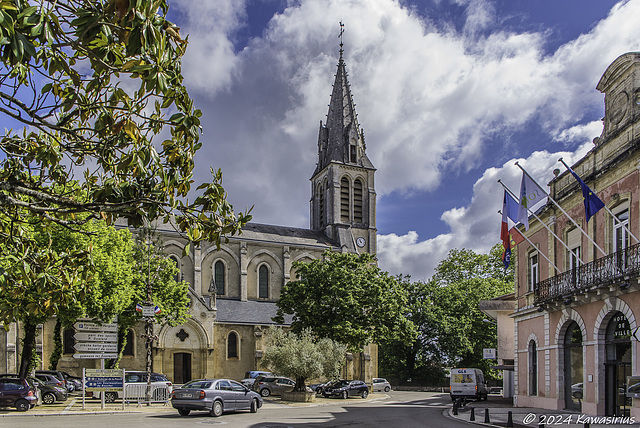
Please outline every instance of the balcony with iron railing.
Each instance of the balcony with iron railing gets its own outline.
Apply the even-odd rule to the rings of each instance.
[[[559,300],[564,300],[576,294],[585,292],[605,286],[612,286],[618,284],[628,286],[629,279],[640,275],[640,243],[578,267],[538,282],[534,288],[534,304],[541,305]]]

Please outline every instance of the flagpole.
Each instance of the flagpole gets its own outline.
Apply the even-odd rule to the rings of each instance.
[[[584,261],[579,258],[568,246],[565,242],[556,235],[551,228],[547,225],[531,210],[527,206],[527,211],[531,213],[539,222],[541,224],[546,228],[548,232],[552,234],[554,238],[560,242],[569,252],[577,257],[584,265]],[[499,178],[498,181],[509,194],[516,200],[518,200],[518,198]],[[560,273],[561,271],[556,268],[557,272]],[[522,233],[521,235],[526,238]],[[526,240],[531,242],[528,239]]]
[[[605,203],[604,207],[607,212],[613,217],[614,221],[620,223],[625,230],[636,240],[636,242],[640,243],[640,241],[630,230],[624,223],[620,221],[617,217],[610,209]],[[569,171],[571,170],[569,166],[564,162],[562,157],[557,160],[562,163],[567,169]]]
[[[582,233],[604,256],[607,256],[606,252],[589,236],[587,232],[582,229],[564,209],[550,196],[548,192],[541,187],[526,171],[516,160],[515,165],[517,166],[544,192],[552,203],[566,216]]]
[[[548,263],[552,265],[556,271],[557,272],[559,273],[560,271],[554,263],[546,256],[545,256],[543,252],[538,249],[538,253],[544,258],[548,261]],[[524,235],[525,234],[520,233],[521,236],[532,246],[537,249],[537,246]],[[498,210],[498,213],[502,214],[502,210]]]

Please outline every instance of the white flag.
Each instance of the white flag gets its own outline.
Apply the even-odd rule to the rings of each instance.
[[[521,180],[520,198],[518,212],[518,221],[525,225],[525,229],[529,230],[528,215],[528,209],[530,209],[539,202],[545,198],[546,192],[533,180],[523,171],[522,182]]]

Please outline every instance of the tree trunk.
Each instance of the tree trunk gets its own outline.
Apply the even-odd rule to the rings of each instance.
[[[57,365],[62,355],[62,340],[61,333],[62,325],[61,320],[57,316],[53,334],[54,336],[54,349],[50,357],[49,362],[49,370],[57,370]]]
[[[23,345],[21,355],[21,360],[19,373],[19,377],[24,378],[28,375],[32,367],[33,360],[35,356],[35,352],[36,330],[37,324],[27,317],[24,323],[24,332]]]
[[[296,377],[296,384],[294,388],[294,391],[300,392],[304,392],[306,391],[306,387],[305,382],[306,378],[302,377]]]

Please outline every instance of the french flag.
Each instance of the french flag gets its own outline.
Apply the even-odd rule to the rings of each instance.
[[[504,263],[505,269],[509,267],[511,255],[510,237],[508,223],[508,213],[509,209],[507,201],[507,193],[505,189],[504,194],[502,213],[501,235],[500,236],[503,243],[504,250],[502,257]]]

